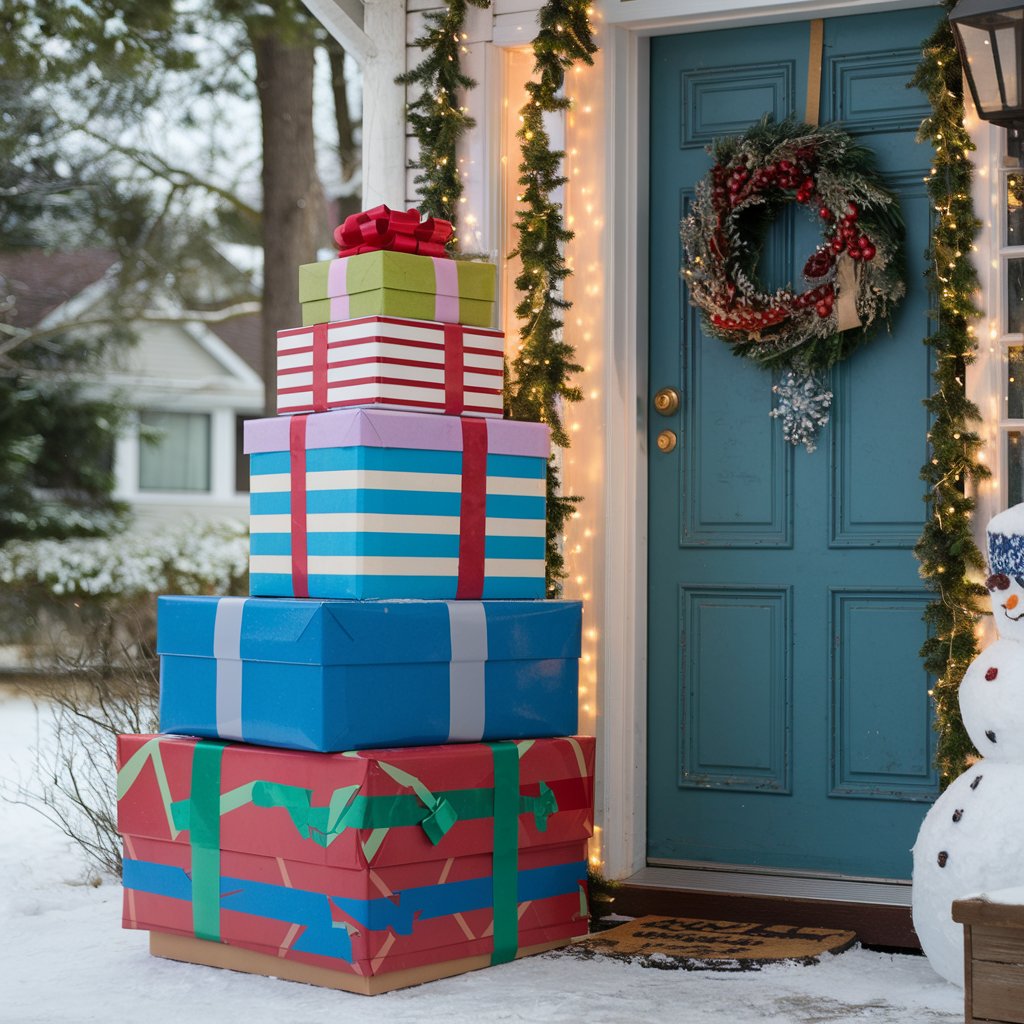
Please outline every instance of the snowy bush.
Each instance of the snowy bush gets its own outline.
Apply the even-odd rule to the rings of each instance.
[[[126,533],[107,538],[91,538],[57,541],[13,542],[0,549],[0,584],[15,587],[41,588],[56,596],[76,596],[88,598],[133,597],[166,593],[199,594],[231,594],[243,589],[248,568],[248,535],[243,525],[229,522],[211,523],[189,523],[157,533]]]
[[[0,549],[0,641],[20,647],[22,666],[50,672],[78,674],[101,667],[116,671],[134,663],[154,661],[156,633],[156,597],[161,594],[243,594],[247,591],[248,535],[241,523],[187,521],[158,533],[126,533],[107,538],[91,538],[56,541],[12,542]]]
[[[21,642],[26,664],[55,675],[41,707],[51,741],[39,747],[33,777],[0,789],[0,797],[30,805],[59,827],[84,850],[91,864],[102,873],[119,874],[121,865],[120,841],[116,832],[115,743],[118,733],[152,732],[158,728],[158,668],[155,654],[156,598],[159,594],[239,594],[247,590],[248,536],[241,524],[186,522],[157,534],[126,533],[109,538],[9,543],[0,550],[0,629]]]

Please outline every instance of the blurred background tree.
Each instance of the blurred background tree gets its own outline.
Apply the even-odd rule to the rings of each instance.
[[[275,330],[299,322],[296,265],[314,260],[339,217],[359,206],[359,79],[352,63],[297,0],[97,0],[0,0],[0,540],[104,534],[123,524],[126,511],[112,500],[111,452],[130,396],[113,395],[94,385],[108,363],[152,321],[174,316],[207,321],[261,313],[265,377],[272,377]],[[57,323],[25,321],[29,253],[108,253],[103,308]]]

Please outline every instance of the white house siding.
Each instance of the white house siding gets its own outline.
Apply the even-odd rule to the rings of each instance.
[[[136,376],[141,374],[154,379],[199,381],[203,379],[224,376],[224,367],[200,347],[183,336],[181,327],[171,324],[149,324],[140,334],[136,344],[119,354],[118,369],[127,375]]]

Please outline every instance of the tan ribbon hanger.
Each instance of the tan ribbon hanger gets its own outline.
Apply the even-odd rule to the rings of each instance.
[[[844,251],[837,260],[836,291],[837,306],[836,310],[837,328],[840,332],[862,325],[856,308],[857,284],[857,266]],[[817,126],[820,120],[821,80],[823,61],[823,19],[815,19],[810,22],[810,32],[807,97],[805,113],[805,122]]]
[[[824,23],[823,19],[815,19],[810,22],[810,35],[807,96],[804,122],[813,125],[818,125],[820,117],[821,75],[823,59],[823,33]]]

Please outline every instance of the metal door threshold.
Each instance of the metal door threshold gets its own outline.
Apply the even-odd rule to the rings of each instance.
[[[897,880],[846,878],[795,872],[774,872],[745,867],[723,868],[649,865],[628,878],[622,880],[622,884],[643,888],[682,890],[738,896],[756,896],[907,907],[911,906],[911,882]]]

